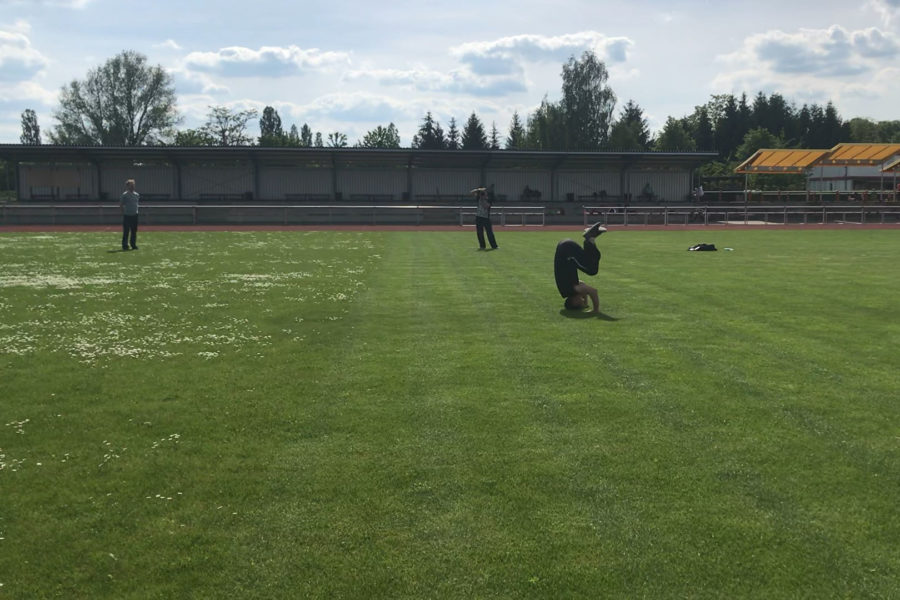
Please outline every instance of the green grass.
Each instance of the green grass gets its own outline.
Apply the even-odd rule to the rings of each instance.
[[[898,406],[900,239],[895,231],[805,231],[613,232],[601,237],[600,318],[566,313],[553,283],[552,254],[561,233],[499,232],[500,251],[477,252],[473,231],[461,233],[142,233],[139,252],[118,253],[116,234],[0,234],[0,598],[888,598],[900,596],[900,410]],[[714,253],[685,252],[697,241],[735,249]]]

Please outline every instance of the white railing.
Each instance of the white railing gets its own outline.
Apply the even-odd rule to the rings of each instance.
[[[398,225],[464,225],[468,215],[474,215],[473,206],[446,206],[350,204],[291,205],[275,204],[162,204],[148,203],[141,206],[141,225],[261,224],[288,225],[332,225],[351,224]],[[0,205],[0,225],[112,225],[121,223],[121,210],[118,205],[109,203],[49,204],[16,203]],[[544,207],[503,206],[493,208],[494,219],[499,225],[514,226],[544,226]]]
[[[491,214],[492,222],[499,221],[499,225],[504,226],[545,226],[546,222],[545,218],[546,208],[542,206],[537,207],[513,206],[504,206],[500,207],[494,206]],[[474,226],[476,213],[471,207],[460,208],[459,217],[459,222],[460,226]]]
[[[900,222],[900,205],[848,205],[798,206],[794,205],[740,206],[685,206],[623,206],[583,207],[583,222],[585,226],[598,221],[611,225],[680,225],[701,224],[705,225],[746,224],[789,225],[802,224],[883,224]]]

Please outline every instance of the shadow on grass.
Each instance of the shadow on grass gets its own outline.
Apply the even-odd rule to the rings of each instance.
[[[107,250],[107,253],[118,253],[127,252],[130,250],[120,249],[113,249],[111,250]]]
[[[613,322],[620,320],[604,313],[602,311],[598,314],[593,313],[585,310],[572,310],[564,308],[560,310],[560,315],[573,319],[591,319],[595,318]]]

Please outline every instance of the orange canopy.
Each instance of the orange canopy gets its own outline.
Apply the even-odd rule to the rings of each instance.
[[[836,145],[820,163],[827,165],[878,165],[896,155],[900,155],[900,144],[878,143],[844,143]]]
[[[828,150],[780,149],[760,149],[735,169],[735,173],[751,174],[756,173],[776,173],[799,174],[805,173],[807,169],[816,164],[830,151]]]

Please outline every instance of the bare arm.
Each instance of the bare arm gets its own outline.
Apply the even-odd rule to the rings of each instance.
[[[592,313],[599,313],[599,301],[598,294],[596,289],[582,282],[580,282],[574,286],[574,289],[577,293],[589,296],[592,302]]]

